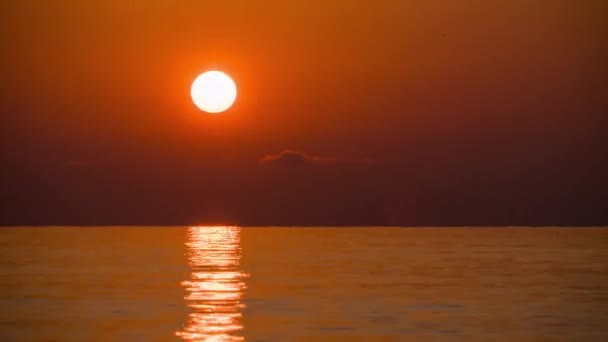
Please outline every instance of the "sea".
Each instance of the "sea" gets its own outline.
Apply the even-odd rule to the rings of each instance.
[[[0,342],[23,341],[453,341],[608,341],[608,228],[546,227],[364,227],[257,227],[213,226],[172,227],[8,227],[0,228]]]

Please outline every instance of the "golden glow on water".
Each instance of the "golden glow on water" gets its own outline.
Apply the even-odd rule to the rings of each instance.
[[[190,279],[182,282],[185,292],[184,300],[191,311],[188,317],[188,321],[183,330],[175,334],[187,341],[242,341],[242,310],[245,305],[241,302],[246,286],[244,280],[247,275],[240,270],[241,253],[240,238],[240,227],[220,226],[210,227],[192,227],[188,229],[186,245],[188,262],[191,269]]]

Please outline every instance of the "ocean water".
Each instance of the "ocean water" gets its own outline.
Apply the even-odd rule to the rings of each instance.
[[[326,228],[152,227],[55,227],[33,228],[0,228],[0,341],[409,341],[432,340],[495,341],[608,341],[608,228]]]

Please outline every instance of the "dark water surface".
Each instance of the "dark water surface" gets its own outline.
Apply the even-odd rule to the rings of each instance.
[[[0,228],[0,341],[271,341],[417,341],[421,340],[538,341],[608,341],[608,228],[276,228],[188,227],[162,228],[137,227],[86,228],[70,227]]]

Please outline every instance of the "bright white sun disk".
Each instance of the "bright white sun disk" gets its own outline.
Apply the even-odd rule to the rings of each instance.
[[[236,99],[237,92],[236,85],[232,79],[226,74],[220,71],[207,71],[196,78],[191,87],[191,96],[194,103],[199,109],[209,113],[219,113],[224,111],[232,106]]]

